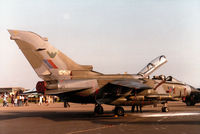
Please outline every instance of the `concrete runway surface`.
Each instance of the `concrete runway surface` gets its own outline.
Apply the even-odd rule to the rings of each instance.
[[[187,107],[184,103],[180,102],[170,102],[169,104],[170,112],[166,113],[161,113],[161,105],[158,105],[158,107],[147,106],[143,107],[143,113],[131,113],[130,110],[131,107],[124,107],[126,111],[126,117],[114,117],[112,112],[113,106],[103,105],[105,110],[105,114],[96,116],[93,113],[94,105],[90,104],[86,105],[76,104],[70,103],[71,107],[69,108],[63,108],[63,103],[57,103],[51,104],[47,106],[44,104],[40,106],[36,104],[30,104],[29,106],[17,107],[11,107],[13,106],[5,107],[0,106],[0,134],[118,134],[122,133],[131,134],[200,134],[200,103],[195,106]]]

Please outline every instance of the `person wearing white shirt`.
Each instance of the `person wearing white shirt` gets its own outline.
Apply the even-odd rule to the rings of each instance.
[[[42,105],[43,96],[41,95],[39,98],[39,105]]]

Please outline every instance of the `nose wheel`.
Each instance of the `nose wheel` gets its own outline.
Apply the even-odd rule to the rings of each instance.
[[[162,109],[162,112],[168,112],[169,111],[168,107],[162,107],[161,111]]]
[[[161,107],[162,112],[168,112],[169,110],[168,105],[167,107],[167,103],[163,103],[162,109]]]
[[[104,112],[104,110],[102,106],[98,104],[98,105],[95,106],[94,113],[97,114],[103,114]]]

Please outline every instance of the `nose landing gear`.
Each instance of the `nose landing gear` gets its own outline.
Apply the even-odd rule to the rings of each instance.
[[[163,102],[165,103],[161,103],[163,104],[162,109],[161,107],[162,112],[168,112],[169,110],[167,103],[168,102]]]
[[[64,108],[70,107],[69,103],[66,101],[64,101]]]
[[[104,112],[104,111],[103,107],[99,104],[97,104],[94,109],[94,113],[97,114],[103,114]]]

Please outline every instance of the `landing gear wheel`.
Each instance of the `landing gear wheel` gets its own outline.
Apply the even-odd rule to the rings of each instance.
[[[115,113],[115,115],[122,116],[124,116],[124,111],[123,107],[115,107],[114,111]]]
[[[169,111],[168,107],[167,102],[163,102],[162,105],[163,103],[162,109],[161,107],[162,112],[168,112]]]
[[[99,114],[103,114],[104,112],[103,107],[101,105],[97,105],[96,107],[95,105],[94,113]]]
[[[64,108],[70,107],[69,103],[66,101],[64,101]]]
[[[188,106],[194,106],[195,104],[195,102],[189,101],[187,101],[186,104]]]
[[[168,107],[162,107],[162,112],[168,112],[169,111]]]

